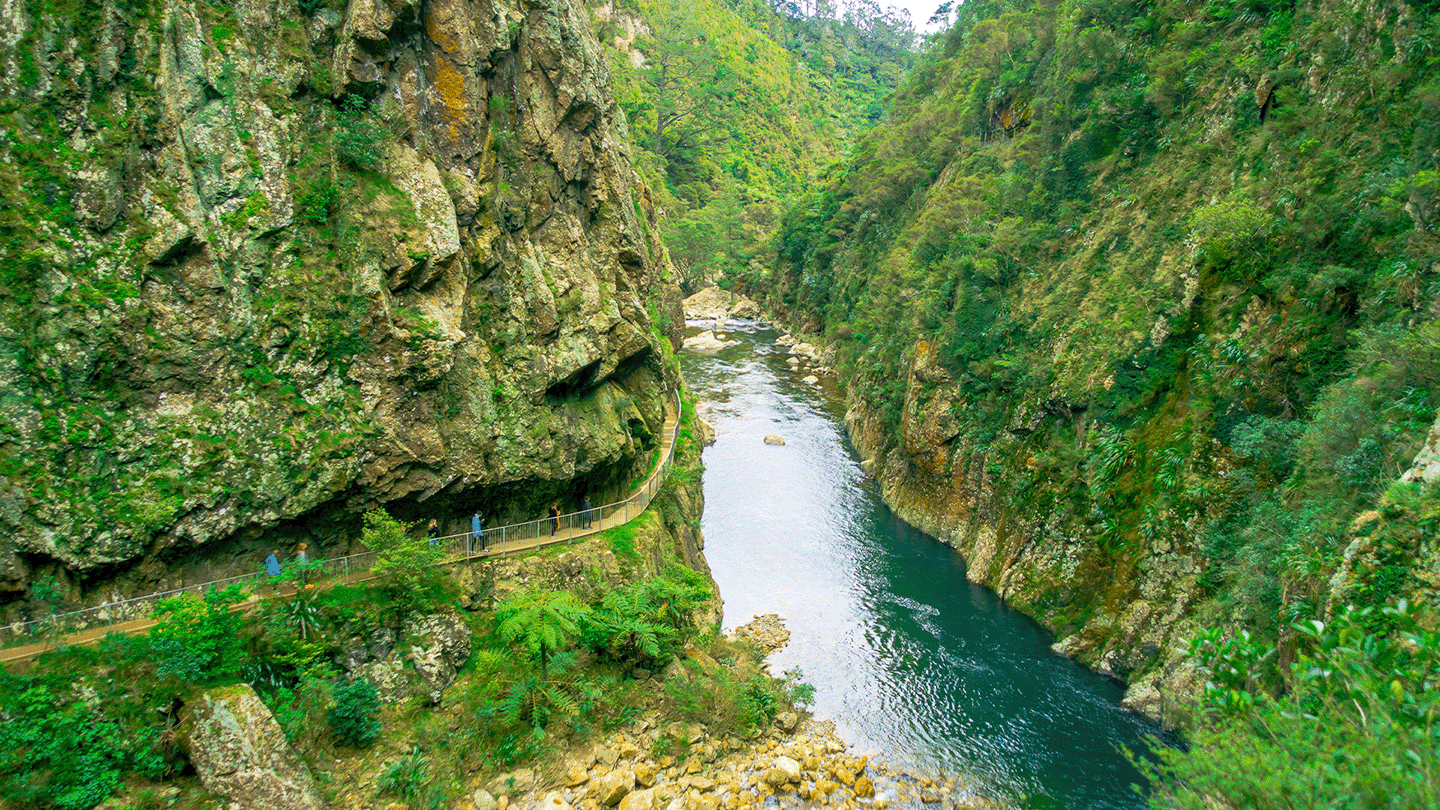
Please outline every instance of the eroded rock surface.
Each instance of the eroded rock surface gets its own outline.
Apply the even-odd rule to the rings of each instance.
[[[181,726],[181,740],[202,783],[210,792],[226,798],[236,810],[318,810],[323,806],[311,773],[287,741],[283,730],[249,685],[240,684],[210,690],[202,694],[199,701],[187,707],[188,713]]]
[[[250,571],[271,547],[308,540],[318,557],[346,552],[359,512],[383,503],[406,518],[436,516],[457,532],[471,509],[484,504],[491,525],[543,515],[545,503],[621,488],[648,461],[671,400],[661,356],[679,335],[678,291],[661,283],[667,262],[647,190],[633,170],[606,60],[576,0],[504,0],[323,4],[307,17],[292,4],[175,2],[120,13],[108,4],[84,24],[65,13],[18,16],[0,44],[0,63],[35,65],[35,75],[20,83],[15,70],[0,71],[0,175],[6,228],[24,236],[7,247],[6,264],[24,259],[24,273],[0,279],[0,455],[15,467],[0,490],[0,619],[24,614],[20,600],[35,577],[58,574],[74,606]],[[652,311],[678,331],[657,337]]]
[[[725,290],[719,287],[709,287],[685,299],[682,304],[686,319],[723,321],[728,318],[743,319],[759,319],[762,314],[758,304],[742,295]]]

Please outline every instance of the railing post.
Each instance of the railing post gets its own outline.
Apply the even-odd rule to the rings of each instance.
[[[344,557],[344,563],[345,579],[347,586],[350,581],[349,560],[349,556]]]

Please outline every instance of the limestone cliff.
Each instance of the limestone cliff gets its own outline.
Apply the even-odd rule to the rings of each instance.
[[[53,576],[71,599],[88,601],[251,569],[263,548],[308,539],[323,554],[345,551],[357,512],[383,503],[403,517],[436,516],[456,530],[472,508],[485,507],[490,525],[541,515],[547,502],[600,498],[623,487],[650,459],[677,374],[668,357],[681,319],[645,191],[631,167],[626,122],[612,100],[608,69],[583,13],[572,0],[240,0],[108,0],[102,3],[0,3],[0,422],[0,598],[18,616],[30,583]]]
[[[1377,608],[1401,598],[1435,599],[1431,522],[1438,494],[1405,476],[1440,408],[1440,195],[1440,66],[1426,44],[1440,36],[1440,16],[1431,4],[1384,0],[1361,7],[1332,0],[1242,4],[974,2],[956,5],[954,27],[936,40],[896,94],[888,119],[786,220],[775,270],[743,280],[784,323],[822,336],[849,386],[852,434],[891,503],[904,517],[963,550],[972,576],[1054,630],[1064,653],[1130,683],[1132,703],[1156,713],[1192,680],[1183,645],[1199,626],[1247,630],[1291,650],[1295,623],[1346,603]]]

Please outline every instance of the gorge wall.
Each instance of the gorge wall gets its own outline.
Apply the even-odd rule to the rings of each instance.
[[[1057,631],[1059,650],[1129,683],[1131,704],[1157,715],[1194,685],[1184,643],[1203,627],[1247,628],[1286,646],[1292,620],[1326,616],[1340,604],[1367,606],[1436,594],[1433,473],[1409,469],[1440,408],[1440,210],[1436,206],[1440,160],[1440,65],[1428,45],[1440,32],[1432,5],[1384,1],[1359,7],[1324,0],[1206,4],[1107,2],[965,3],[953,28],[933,43],[897,94],[889,118],[788,217],[778,240],[779,270],[740,279],[791,326],[824,336],[849,384],[851,434],[888,500],[904,518],[962,549],[974,578]]]
[[[440,517],[443,528],[458,531],[471,510],[483,507],[490,525],[536,517],[554,499],[566,506],[621,490],[647,467],[678,378],[672,351],[681,317],[647,190],[631,167],[626,126],[613,101],[607,64],[580,6],[570,0],[351,0],[19,2],[0,3],[0,341],[0,618],[24,617],[37,580],[69,600],[91,602],[252,569],[267,548],[306,539],[324,556],[347,549],[360,511],[382,504],[402,518]]]

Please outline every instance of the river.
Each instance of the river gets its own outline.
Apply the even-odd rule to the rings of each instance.
[[[803,383],[770,329],[732,324],[724,334],[738,343],[710,356],[686,352],[682,362],[688,383],[717,432],[717,442],[703,452],[706,554],[723,598],[727,632],[758,614],[779,613],[792,633],[789,646],[771,656],[772,671],[800,668],[816,690],[813,715],[832,720],[851,747],[912,772],[960,779],[959,795],[973,790],[1024,808],[1143,808],[1133,785],[1143,780],[1122,752],[1143,749],[1155,728],[1119,707],[1121,687],[1050,651],[1053,636],[991,592],[967,581],[964,561],[956,551],[908,526],[883,505],[844,436],[842,405],[821,387]],[[767,446],[762,439],[772,433],[783,436],[785,446]]]

